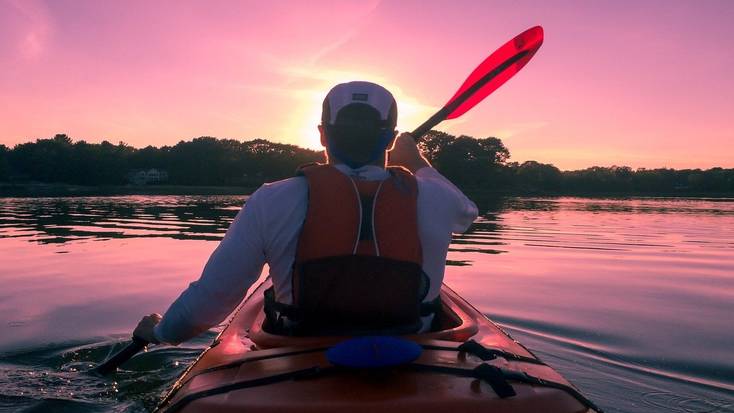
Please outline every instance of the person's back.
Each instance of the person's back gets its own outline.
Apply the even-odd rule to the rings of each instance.
[[[271,326],[287,333],[313,334],[348,328],[355,332],[385,331],[404,332],[406,327],[425,330],[430,326],[432,303],[438,296],[443,277],[446,256],[452,232],[464,232],[477,215],[476,206],[434,169],[420,154],[411,136],[404,134],[395,139],[396,104],[389,92],[379,86],[365,82],[352,82],[334,87],[325,98],[320,129],[329,164],[307,167],[296,177],[264,185],[252,195],[209,260],[200,279],[192,284],[171,306],[160,324],[156,325],[161,316],[145,316],[134,333],[151,342],[180,343],[222,321],[239,303],[247,290],[260,275],[266,262],[274,284],[266,308]],[[388,164],[394,167],[385,169],[385,154],[395,140]]]

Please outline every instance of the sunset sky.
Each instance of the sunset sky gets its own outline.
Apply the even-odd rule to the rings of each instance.
[[[170,144],[204,135],[244,140],[262,138],[316,148],[320,103],[331,85],[348,80],[369,80],[383,84],[398,98],[399,129],[411,130],[444,104],[468,75],[488,54],[521,31],[538,24],[545,28],[545,44],[521,73],[460,119],[445,122],[437,128],[453,134],[502,138],[515,161],[536,160],[567,169],[616,164],[637,167],[734,167],[734,1],[459,1],[195,1],[72,1],[0,0],[0,143],[10,146],[63,132],[78,140],[124,142],[137,147]]]

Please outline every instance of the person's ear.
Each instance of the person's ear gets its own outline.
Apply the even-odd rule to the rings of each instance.
[[[322,146],[326,148],[327,146],[327,140],[326,136],[325,127],[319,123],[318,128],[320,135],[320,142]]]

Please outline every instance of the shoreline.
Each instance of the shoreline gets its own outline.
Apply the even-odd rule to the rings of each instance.
[[[114,185],[92,186],[65,184],[24,183],[20,184],[0,183],[0,198],[69,197],[104,196],[145,195],[248,195],[255,191],[259,186],[236,186],[180,185]]]
[[[0,198],[68,197],[104,196],[147,195],[249,195],[262,185],[260,184],[237,186],[185,185],[114,185],[92,186],[65,184],[27,183],[16,184],[0,182]],[[572,191],[513,190],[491,190],[479,188],[462,188],[464,192],[478,198],[517,197],[572,197],[595,198],[691,198],[734,199],[734,192],[594,192]]]
[[[621,199],[628,198],[677,198],[681,199],[690,198],[700,199],[705,198],[726,200],[724,199],[730,199],[734,200],[734,192],[667,192],[663,191],[657,192],[641,192],[637,191],[615,192],[602,192],[566,191],[518,190],[513,191],[503,190],[487,190],[472,188],[463,188],[462,191],[475,196],[494,197],[498,196],[517,197],[555,198],[562,197],[595,198]]]

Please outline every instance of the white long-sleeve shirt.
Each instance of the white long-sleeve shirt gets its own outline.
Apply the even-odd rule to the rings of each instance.
[[[308,187],[305,177],[294,177],[265,185],[253,193],[230,226],[224,238],[209,259],[199,280],[193,282],[171,305],[154,331],[157,339],[163,343],[177,344],[193,337],[220,323],[240,303],[249,288],[260,276],[267,262],[274,286],[277,301],[292,304],[291,275],[299,234],[306,215],[308,200]],[[422,268],[429,278],[430,286],[426,301],[434,299],[438,296],[443,279],[447,253],[452,233],[464,232],[477,216],[477,206],[434,168],[424,166],[415,174],[418,187],[417,209],[419,236],[423,251]],[[388,177],[388,171],[377,166],[365,166],[354,170],[344,165],[335,165],[341,172],[367,180],[381,180]]]

